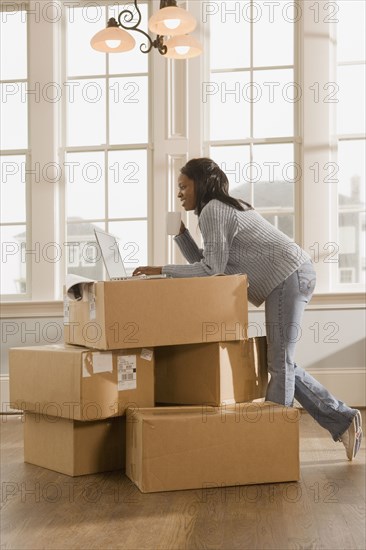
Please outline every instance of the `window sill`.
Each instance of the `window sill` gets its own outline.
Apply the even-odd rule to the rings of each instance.
[[[59,300],[60,301],[54,301],[34,302],[30,301],[8,302],[1,302],[0,318],[20,318],[53,317],[63,317],[63,301]]]
[[[2,302],[0,314],[0,318],[18,318],[53,317],[63,317],[63,301],[57,299],[56,301],[40,302],[25,301],[19,302]],[[351,309],[364,309],[366,306],[364,293],[338,293],[336,294],[326,293],[324,294],[318,294],[314,295],[310,303],[307,307],[308,310],[328,310]],[[264,310],[264,304],[258,308],[249,304],[249,311],[260,311]]]
[[[365,309],[366,305],[365,297],[365,293],[323,293],[321,294],[314,294],[309,305],[307,306],[306,310],[325,310],[356,309]],[[264,303],[258,308],[249,304],[249,311],[257,311],[264,310]]]

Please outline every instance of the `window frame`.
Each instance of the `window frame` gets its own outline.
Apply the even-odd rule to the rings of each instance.
[[[24,149],[0,149],[0,157],[25,156],[25,222],[2,222],[0,219],[0,228],[11,226],[25,226],[26,239],[25,240],[25,249],[29,251],[30,243],[30,232],[29,228],[31,217],[30,198],[31,200],[30,181],[30,176],[29,169],[31,165],[30,123],[30,114],[29,103],[27,100],[27,137],[28,147]],[[30,263],[26,263],[26,275],[25,279],[26,293],[1,294],[1,301],[14,301],[18,302],[30,300],[31,296],[32,270]],[[25,79],[1,80],[1,83],[15,83],[29,85],[29,19],[27,15],[26,24],[27,40],[26,44],[27,48],[27,74]],[[0,8],[0,13],[2,17],[3,12],[7,12],[6,7],[10,8],[17,7],[19,11],[27,11],[27,2],[16,0],[12,2],[6,1],[1,3]],[[22,259],[22,249],[20,249],[20,255]]]

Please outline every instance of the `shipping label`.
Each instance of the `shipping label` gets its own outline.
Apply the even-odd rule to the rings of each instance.
[[[64,324],[69,324],[70,320],[70,314],[69,301],[67,296],[65,296],[64,299],[63,307],[64,313]]]
[[[131,390],[136,389],[137,385],[136,374],[136,355],[126,355],[122,356],[119,356],[117,361],[118,379],[118,391]]]
[[[96,318],[96,302],[94,289],[94,285],[89,285],[88,291],[89,311],[89,319],[91,320],[95,320]]]
[[[93,373],[113,372],[113,362],[112,353],[110,352],[105,353],[101,352],[93,352],[92,362],[93,366]]]
[[[144,359],[148,361],[151,361],[153,356],[153,350],[145,348],[142,348],[140,356],[143,360]]]

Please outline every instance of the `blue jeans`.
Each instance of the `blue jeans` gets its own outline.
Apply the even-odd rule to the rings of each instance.
[[[295,398],[310,415],[323,427],[329,431],[335,442],[347,430],[358,410],[350,408],[330,394],[328,390],[295,363],[294,358],[296,343],[299,339],[301,334],[301,322],[304,310],[314,291],[316,280],[316,275],[311,261],[308,261],[273,290],[265,302],[265,310],[267,341],[268,369],[271,376],[266,395],[266,400],[292,407]]]

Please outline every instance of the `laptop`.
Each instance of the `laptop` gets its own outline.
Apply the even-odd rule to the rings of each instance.
[[[95,236],[100,249],[103,260],[108,276],[111,281],[146,279],[158,279],[167,278],[167,276],[163,274],[155,275],[150,275],[128,276],[121,256],[117,240],[114,236],[99,229],[94,229]]]

